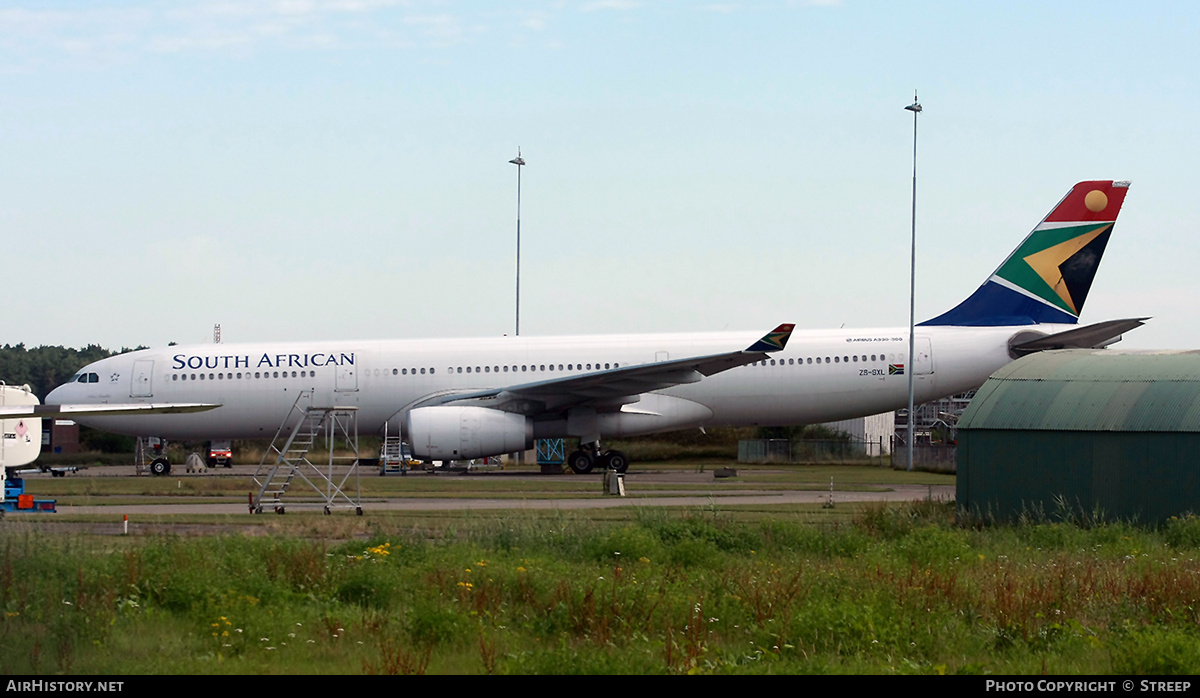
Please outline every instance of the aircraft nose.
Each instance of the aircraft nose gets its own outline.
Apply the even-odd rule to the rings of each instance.
[[[63,404],[64,396],[66,391],[67,383],[52,390],[46,397],[45,404],[50,405],[56,405]]]

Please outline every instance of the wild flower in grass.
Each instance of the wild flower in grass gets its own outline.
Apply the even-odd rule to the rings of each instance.
[[[390,543],[385,543],[378,546],[367,548],[364,554],[365,556],[369,556],[373,555],[380,558],[388,556],[390,553]]]

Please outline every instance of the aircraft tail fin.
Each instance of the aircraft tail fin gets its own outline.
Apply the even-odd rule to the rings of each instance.
[[[968,298],[952,309],[919,325],[992,326],[1050,323],[1076,324],[1130,184],[1126,181],[1086,181],[1076,184],[989,278]]]

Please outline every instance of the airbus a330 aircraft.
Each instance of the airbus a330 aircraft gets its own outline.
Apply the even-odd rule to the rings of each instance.
[[[315,342],[177,346],[126,353],[90,364],[48,396],[47,404],[172,405],[220,405],[211,411],[162,414],[75,415],[79,423],[107,431],[187,440],[273,437],[303,390],[314,405],[356,406],[361,430],[401,431],[417,457],[433,459],[470,459],[527,449],[538,438],[577,437],[582,445],[567,461],[577,473],[601,466],[624,471],[629,463],[623,453],[601,448],[602,439],[695,427],[814,424],[894,410],[907,404],[907,370],[914,373],[916,403],[975,389],[996,369],[1023,354],[1050,348],[1105,346],[1146,318],[1116,320],[1078,328],[1077,321],[1129,186],[1128,182],[1090,181],[1077,183],[974,294],[952,309],[917,326],[914,359],[908,360],[908,328],[813,330],[796,331],[787,323],[766,334],[737,332],[680,334]]]

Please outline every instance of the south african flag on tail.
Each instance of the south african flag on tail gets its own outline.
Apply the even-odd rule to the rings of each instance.
[[[1129,187],[1129,181],[1086,181],[1076,184],[996,271],[967,299],[946,313],[920,324],[925,325],[985,326],[1025,325],[1043,323],[1076,324]]]

